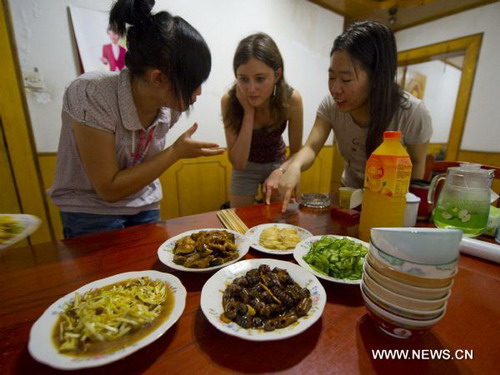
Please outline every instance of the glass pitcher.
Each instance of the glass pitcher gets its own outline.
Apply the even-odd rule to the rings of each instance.
[[[436,188],[440,181],[445,180],[444,185],[438,197],[436,205],[433,212],[433,220],[435,225],[440,228],[454,228],[461,229],[466,236],[473,237],[478,236],[486,229],[489,215],[490,195],[490,189],[494,175],[494,170],[481,169],[479,164],[467,163],[463,163],[458,167],[454,167],[448,168],[446,174],[441,174],[434,177],[429,188],[428,199],[429,203],[433,204]]]

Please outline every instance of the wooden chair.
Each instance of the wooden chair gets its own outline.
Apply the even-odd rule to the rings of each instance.
[[[432,179],[433,175],[440,173],[445,173],[449,167],[456,167],[460,165],[461,161],[439,161],[435,160],[435,156],[428,154],[426,160],[426,165],[423,179],[429,181]],[[494,170],[494,179],[500,180],[500,167],[480,164],[482,169],[490,169]]]

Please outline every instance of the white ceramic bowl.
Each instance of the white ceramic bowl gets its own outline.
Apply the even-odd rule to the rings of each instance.
[[[451,293],[450,290],[443,298],[432,300],[426,300],[407,297],[396,293],[380,285],[373,279],[369,275],[365,273],[362,280],[365,286],[371,290],[374,294],[392,304],[402,308],[421,311],[431,311],[441,309],[445,304]]]
[[[445,277],[437,278],[423,277],[409,273],[393,268],[391,265],[384,262],[375,257],[372,252],[369,251],[365,258],[365,261],[369,262],[372,267],[373,268],[385,276],[402,283],[422,288],[442,288],[450,286],[451,282],[458,271],[457,267],[455,272],[449,276]]]
[[[384,332],[394,337],[405,339],[416,336],[424,332],[429,330],[444,316],[444,312],[439,316],[430,320],[417,320],[400,317],[385,310],[372,301],[366,294],[361,286],[362,296],[370,316],[377,326]]]
[[[462,231],[455,229],[417,228],[373,228],[371,231],[371,241],[380,249],[392,256],[402,260],[418,264],[431,265],[444,265],[449,264],[457,260],[459,256],[459,247],[462,236]]]
[[[384,275],[378,271],[367,261],[364,262],[364,272],[368,274],[372,279],[380,285],[396,293],[407,297],[428,300],[435,300],[445,296],[451,288],[454,282],[453,279],[449,285],[441,288],[427,288],[414,286],[406,283],[401,282]]]
[[[402,272],[422,277],[435,278],[444,278],[456,273],[458,258],[446,264],[429,264],[419,263],[403,259],[386,251],[385,249],[378,246],[372,239],[370,243],[369,252],[377,259],[391,267]]]
[[[368,297],[375,303],[380,307],[394,314],[405,318],[417,320],[431,320],[437,317],[446,311],[447,302],[441,308],[434,310],[424,311],[404,308],[392,303],[377,295],[368,288],[362,281],[363,290]]]

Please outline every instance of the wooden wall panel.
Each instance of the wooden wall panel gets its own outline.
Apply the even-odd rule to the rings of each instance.
[[[42,183],[44,187],[45,191],[51,186],[54,178],[55,173],[56,159],[56,153],[40,153],[38,158],[41,171],[42,179]],[[53,226],[54,234],[57,240],[63,238],[63,231],[58,208],[54,205],[49,197],[47,197],[50,218]]]
[[[228,192],[229,188],[227,181],[230,174],[230,167],[221,160],[211,160],[208,158],[202,158],[191,160],[183,160],[179,168],[175,170],[177,189],[177,204],[179,208],[179,216],[185,216],[209,211],[218,210],[222,204],[229,200],[229,196]]]
[[[332,170],[332,160],[333,150],[331,146],[325,146],[321,150],[312,166],[309,170],[302,172],[301,179],[301,192],[310,192],[329,193],[330,189]]]

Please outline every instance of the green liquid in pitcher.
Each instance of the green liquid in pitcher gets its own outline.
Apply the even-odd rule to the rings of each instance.
[[[448,207],[439,206],[434,209],[433,216],[433,220],[435,225],[440,228],[451,228],[463,230],[464,235],[471,237],[475,237],[483,233],[486,228],[488,219],[488,207],[484,210],[480,210],[480,213],[474,212],[448,205]]]

